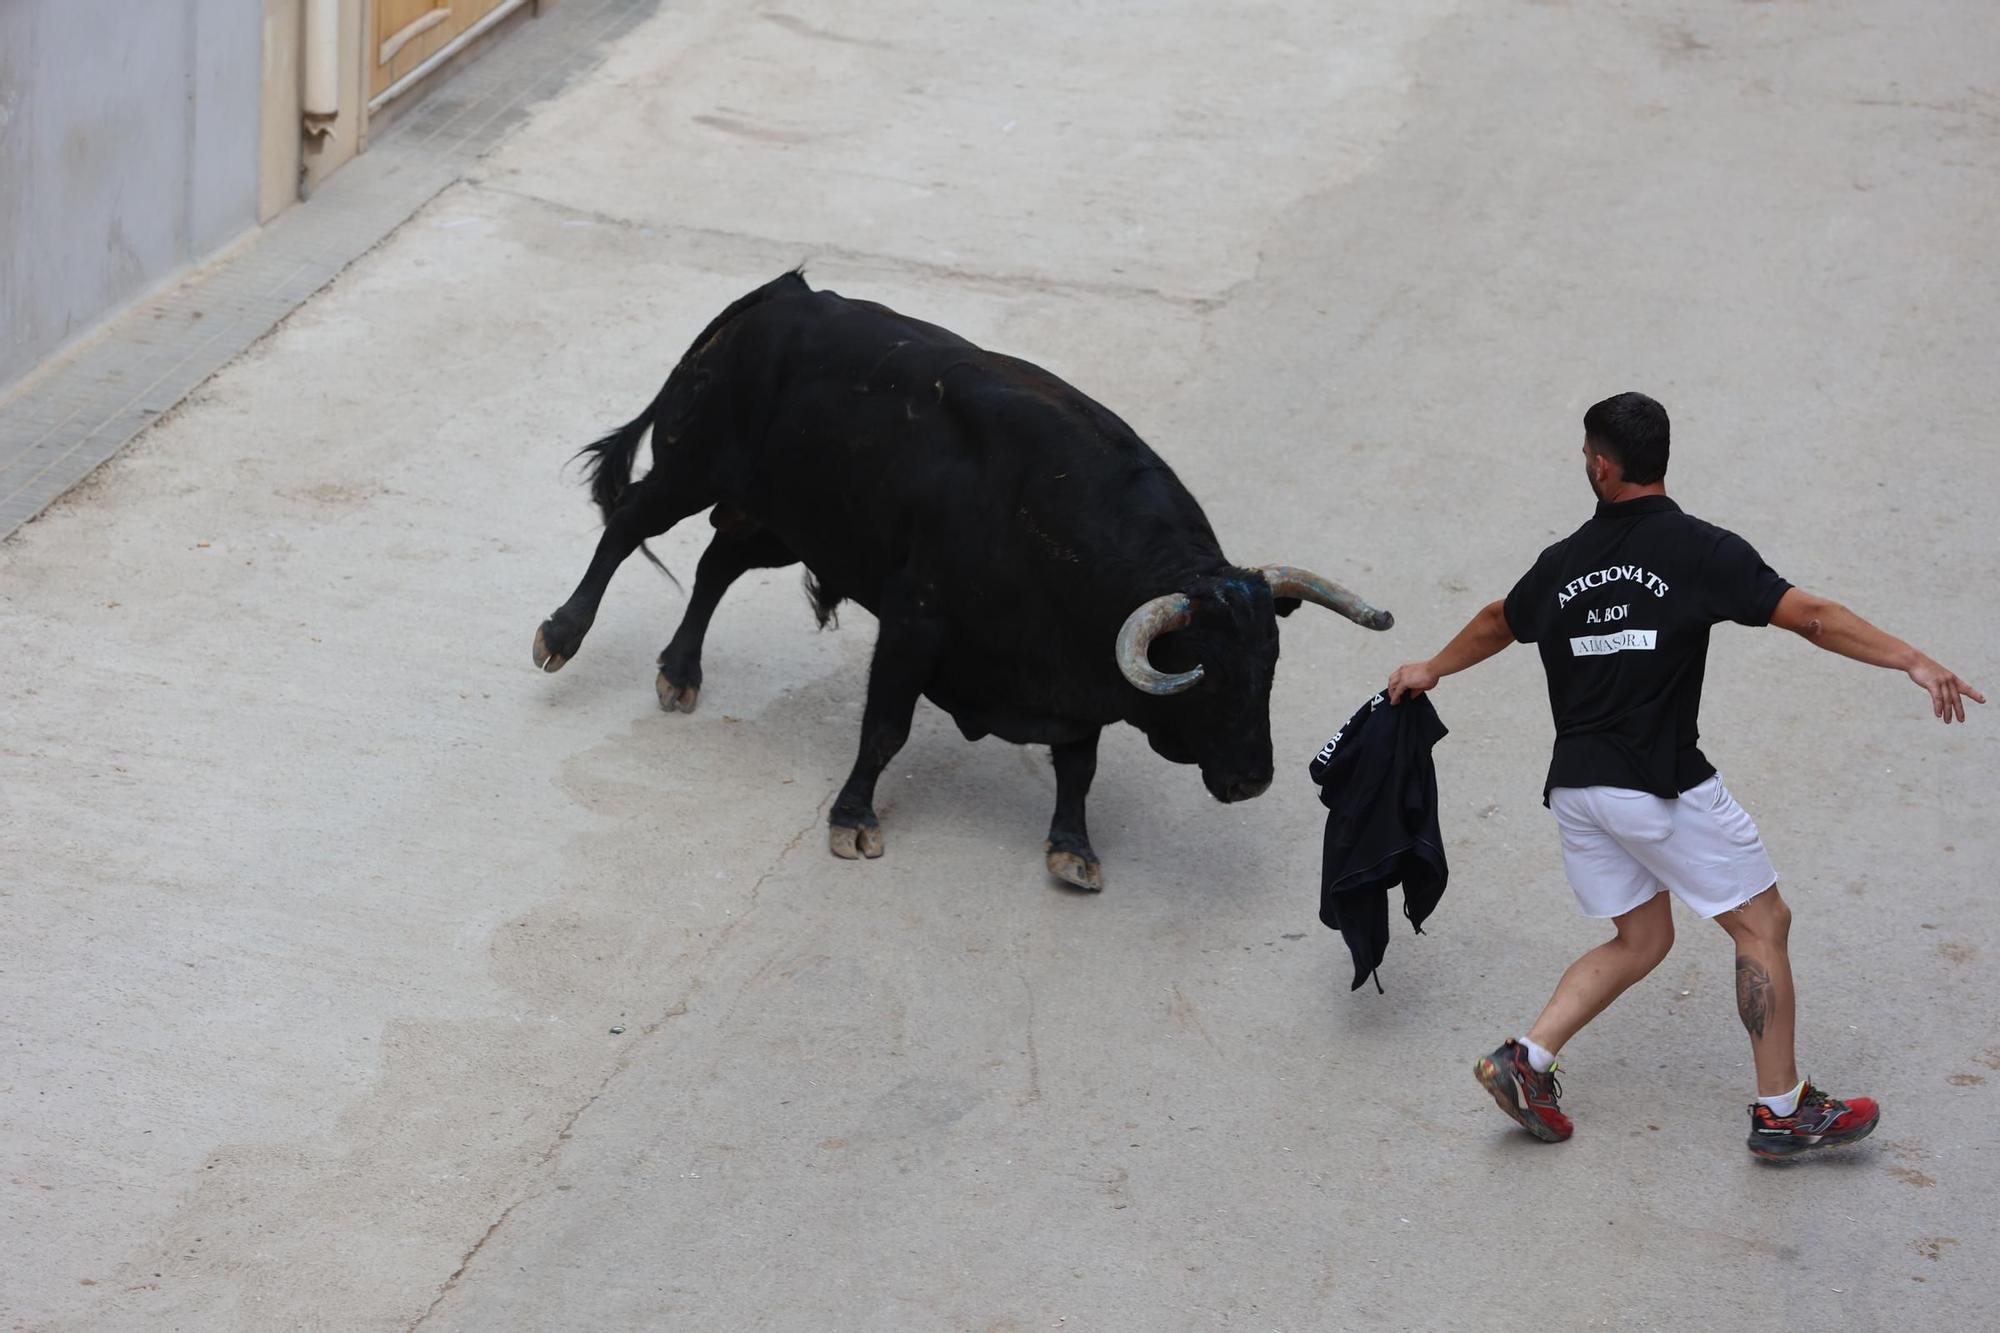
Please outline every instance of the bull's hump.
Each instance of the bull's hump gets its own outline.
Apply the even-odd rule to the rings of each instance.
[[[955,395],[959,405],[992,407],[1004,419],[1018,420],[1029,434],[1044,440],[1062,440],[1103,450],[1130,454],[1150,463],[1157,458],[1123,420],[1088,395],[1042,366],[1013,357],[983,350],[946,366],[949,379],[941,375],[937,381],[939,401],[949,403]]]

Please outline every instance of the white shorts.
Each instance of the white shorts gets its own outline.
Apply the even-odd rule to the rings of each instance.
[[[1670,801],[1641,791],[1615,787],[1557,788],[1550,792],[1550,807],[1560,827],[1566,873],[1583,917],[1612,918],[1635,909],[1665,888],[1704,919],[1740,906],[1773,885],[1778,878],[1753,821],[1728,792],[1718,774]]]

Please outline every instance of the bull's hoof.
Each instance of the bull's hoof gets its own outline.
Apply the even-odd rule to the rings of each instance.
[[[656,693],[662,710],[670,713],[677,712],[692,714],[696,708],[700,692],[699,685],[677,685],[662,671],[656,677]]]
[[[884,854],[885,842],[879,826],[860,828],[832,825],[829,832],[829,847],[835,857],[846,860],[877,859]]]
[[[552,673],[561,669],[569,659],[565,654],[551,649],[548,643],[549,624],[545,621],[536,631],[533,644],[533,659],[536,666],[545,672]]]
[[[1050,848],[1047,853],[1046,862],[1050,874],[1059,881],[1088,892],[1102,892],[1104,885],[1101,863],[1093,858],[1073,852]]]

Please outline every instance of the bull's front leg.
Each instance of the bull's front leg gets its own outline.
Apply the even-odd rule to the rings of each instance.
[[[1051,747],[1057,785],[1056,807],[1046,848],[1048,871],[1057,879],[1085,891],[1101,891],[1104,883],[1101,866],[1088,838],[1085,810],[1086,800],[1096,770],[1097,752],[1101,729],[1094,729],[1078,740]]]
[[[875,787],[882,771],[907,740],[917,701],[945,645],[947,629],[930,611],[923,595],[893,586],[885,591],[879,634],[872,658],[859,752],[853,768],[835,802],[830,817],[829,849],[840,859],[877,858],[884,853],[884,840],[873,804]]]

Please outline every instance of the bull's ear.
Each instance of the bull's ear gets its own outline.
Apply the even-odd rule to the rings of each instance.
[[[1287,617],[1302,606],[1302,600],[1295,598],[1279,597],[1274,599],[1274,606],[1276,614],[1280,617]]]

